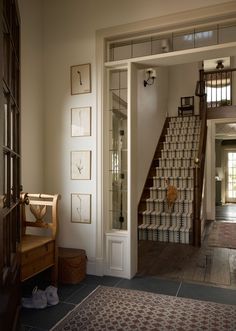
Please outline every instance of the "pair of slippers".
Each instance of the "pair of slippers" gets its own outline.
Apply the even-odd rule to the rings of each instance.
[[[35,287],[32,292],[32,297],[28,298],[22,298],[22,306],[25,308],[29,308],[42,309],[48,307],[46,306],[51,306],[55,305],[59,303],[59,298],[57,292],[57,288],[53,286],[48,286],[44,291],[39,289],[37,288],[39,287]]]

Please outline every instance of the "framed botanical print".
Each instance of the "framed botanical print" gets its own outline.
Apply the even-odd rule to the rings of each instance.
[[[84,150],[82,151],[72,151],[71,154],[71,179],[80,180],[90,180],[91,178],[91,151]]]
[[[91,107],[80,107],[78,108],[72,108],[71,111],[71,136],[74,137],[91,136]]]
[[[79,94],[90,93],[91,91],[91,64],[81,64],[83,65],[79,65],[71,66],[71,94],[74,95]]]
[[[90,224],[91,222],[91,194],[72,193],[71,196],[71,222],[76,223],[81,223]]]

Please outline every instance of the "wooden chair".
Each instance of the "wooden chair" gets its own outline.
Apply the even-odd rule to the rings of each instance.
[[[21,193],[21,200],[22,201],[21,208],[22,231],[21,240],[21,281],[24,281],[50,267],[52,268],[51,279],[53,285],[57,285],[58,273],[58,258],[56,237],[58,224],[58,201],[61,195],[33,194]]]
[[[181,97],[181,106],[178,107],[178,115],[179,115],[183,116],[185,112],[185,115],[194,115],[194,96],[187,96],[185,97]]]

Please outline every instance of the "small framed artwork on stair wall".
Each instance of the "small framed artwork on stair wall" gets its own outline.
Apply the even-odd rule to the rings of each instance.
[[[71,66],[71,95],[82,94],[91,92],[91,64],[89,63],[87,64],[86,64]]]
[[[74,180],[90,180],[91,178],[91,151],[86,150],[80,151],[71,151],[71,179]]]

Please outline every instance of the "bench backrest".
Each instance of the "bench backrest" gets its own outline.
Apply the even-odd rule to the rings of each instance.
[[[22,230],[22,235],[26,235],[26,228],[29,227],[45,229],[50,229],[52,239],[55,239],[56,237],[58,226],[58,201],[60,198],[59,194],[52,195],[46,194],[36,194],[22,193],[21,196],[22,206],[21,210]],[[33,221],[29,214],[34,216]],[[27,213],[26,209],[30,209]]]

